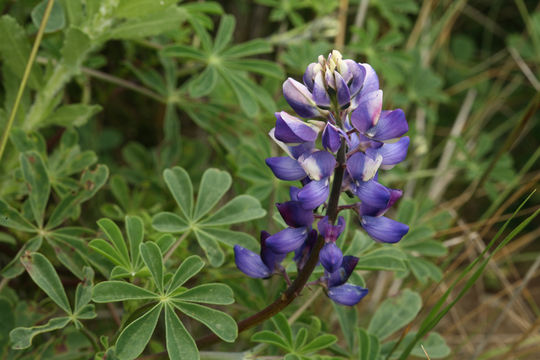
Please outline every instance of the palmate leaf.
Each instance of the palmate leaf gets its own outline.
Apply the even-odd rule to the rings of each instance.
[[[121,359],[134,359],[141,354],[149,341],[153,333],[160,315],[163,305],[159,302],[149,311],[128,325],[119,336],[116,345],[116,355]]]
[[[67,313],[71,315],[71,308],[63,286],[53,266],[46,257],[39,253],[31,253],[20,258],[22,263],[32,279],[56,304]]]
[[[32,342],[33,337],[39,334],[56,330],[64,328],[71,320],[69,317],[57,317],[49,320],[46,324],[38,326],[32,327],[20,327],[13,329],[10,333],[10,339],[12,343],[12,349],[24,349],[30,347]]]
[[[382,340],[409,323],[414,319],[420,310],[422,305],[422,300],[419,294],[408,289],[405,289],[400,295],[394,298],[386,299],[380,306],[375,313],[369,324],[368,331],[371,334],[375,335]]]
[[[29,194],[29,200],[34,218],[39,227],[42,227],[45,209],[50,195],[50,190],[51,188],[48,173],[43,159],[40,154],[34,151],[31,151],[20,154],[20,160],[23,176],[26,182]]]
[[[227,314],[220,311],[196,304],[173,300],[173,305],[188,316],[193,318],[205,325],[221,339],[227,342],[232,342],[236,339],[238,332],[237,324],[234,319]]]
[[[235,24],[234,16],[223,15],[213,44],[211,38],[206,30],[200,23],[193,19],[188,19],[201,42],[201,49],[179,44],[172,45],[164,48],[161,53],[164,56],[179,57],[204,63],[205,70],[190,81],[189,88],[190,93],[194,98],[210,94],[219,80],[223,81],[232,89],[241,108],[247,115],[252,116],[259,110],[259,103],[272,112],[276,106],[272,97],[266,94],[265,90],[257,85],[246,76],[246,72],[253,72],[277,78],[283,78],[283,72],[280,66],[272,62],[258,59],[241,59],[244,57],[269,52],[272,48],[262,40],[256,40],[243,44],[230,46]]]
[[[195,255],[192,255],[183,261],[181,265],[180,265],[171,279],[169,284],[167,288],[167,293],[173,293],[177,289],[182,286],[185,282],[194,276],[204,267],[204,263],[200,257]]]
[[[188,360],[197,360],[200,358],[198,350],[195,342],[178,317],[175,313],[173,307],[168,304],[165,308],[166,343],[168,354],[171,359]]]
[[[163,291],[163,263],[162,256],[159,246],[152,242],[148,242],[140,244],[140,250],[141,256],[145,264],[149,270],[156,285],[160,293],[164,292]]]
[[[359,327],[358,331],[359,345],[359,353],[360,357],[359,360],[365,360],[378,359],[381,351],[380,346],[379,338],[376,336],[367,332],[367,331]]]
[[[97,303],[115,302],[119,301],[149,299],[157,299],[158,295],[150,291],[124,281],[107,281],[96,284],[93,290],[92,300]]]
[[[233,293],[230,287],[222,284],[212,284],[211,283],[197,286],[183,292],[178,295],[174,296],[175,299],[183,301],[204,303],[218,305],[228,305],[234,303]]]
[[[156,230],[164,232],[183,233],[192,231],[202,249],[213,266],[220,266],[224,261],[225,255],[219,245],[220,242],[232,247],[237,243],[255,251],[257,250],[258,244],[254,238],[247,234],[222,228],[229,225],[246,222],[264,216],[267,212],[262,209],[258,200],[248,195],[237,196],[222,207],[212,213],[211,211],[219,202],[231,186],[232,181],[231,177],[227,172],[216,169],[209,169],[203,174],[199,188],[195,207],[193,211],[193,187],[188,174],[183,168],[176,167],[164,170],[164,178],[169,189],[181,211],[182,216],[171,212],[162,212],[155,215],[152,220],[152,225]]]

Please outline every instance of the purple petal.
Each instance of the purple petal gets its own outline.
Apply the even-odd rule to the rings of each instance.
[[[271,158],[267,158],[265,162],[271,169],[276,177],[282,180],[301,180],[307,176],[305,172],[298,162],[297,160],[292,159],[289,157],[273,157]]]
[[[374,159],[370,156],[366,156],[364,153],[358,152],[349,157],[346,163],[347,169],[352,178],[358,181],[367,181],[372,179],[376,174],[382,161],[382,157],[375,152],[374,155],[378,157]]]
[[[303,81],[309,91],[313,90],[315,74],[319,71],[320,67],[321,66],[317,63],[310,63],[307,67],[305,72],[303,76]]]
[[[361,101],[356,109],[351,113],[351,123],[359,132],[365,133],[371,129],[376,125],[381,115],[383,93],[381,89],[367,94],[359,101]]]
[[[318,116],[319,112],[313,99],[311,93],[306,86],[291,78],[288,78],[283,84],[283,94],[286,100],[295,112],[300,116],[305,118],[309,118]]]
[[[409,137],[403,137],[398,141],[394,143],[385,143],[380,147],[376,149],[372,148],[366,150],[366,154],[372,157],[376,157],[377,155],[381,155],[382,159],[381,168],[385,169],[389,169],[404,160],[407,154],[408,147],[410,142]]]
[[[315,75],[313,90],[313,98],[316,104],[321,108],[326,109],[330,109],[330,98],[326,90],[323,80],[323,76],[321,72],[320,72]]]
[[[302,227],[300,228],[286,228],[271,236],[266,239],[266,244],[269,249],[276,253],[287,253],[295,250],[300,247],[303,243],[307,236],[307,228]]]
[[[328,272],[332,273],[339,269],[342,263],[343,257],[342,251],[339,248],[334,242],[326,243],[321,250],[319,255],[319,259],[322,265]]]
[[[336,71],[334,71],[334,75],[336,84],[337,100],[339,105],[341,109],[343,109],[347,108],[350,104],[351,97],[350,95],[349,88],[347,84],[341,75]]]
[[[339,149],[341,145],[341,140],[340,135],[337,129],[331,124],[327,123],[322,134],[322,143],[324,148],[329,151],[336,153]]]
[[[293,259],[296,263],[299,270],[303,268],[309,257],[312,249],[316,242],[318,235],[316,230],[312,229],[308,234],[306,239],[303,244],[299,248],[295,250],[295,255]]]
[[[325,240],[328,242],[335,242],[339,237],[345,228],[345,219],[341,216],[339,217],[336,225],[330,224],[328,220],[328,215],[319,220],[318,225],[318,229],[320,234],[324,236]]]
[[[307,157],[299,159],[300,165],[311,179],[317,181],[330,176],[334,171],[336,163],[336,160],[334,156],[328,152],[324,151],[316,151],[311,154]]]
[[[329,179],[324,179],[319,181],[313,181],[306,185],[298,194],[298,198],[304,208],[312,210],[316,208],[325,202],[328,197],[329,193]]]
[[[289,190],[289,194],[292,201],[299,201],[298,198],[298,194],[301,190],[301,189],[294,186],[291,186]]]
[[[276,253],[269,249],[265,241],[272,235],[265,231],[261,231],[260,241],[261,243],[261,258],[264,264],[273,272],[277,267],[284,259],[288,254],[282,254]]]
[[[306,142],[299,145],[293,146],[289,146],[289,152],[291,156],[295,159],[297,159],[301,156],[303,155],[312,153],[315,147],[315,143],[313,142]]]
[[[286,224],[294,228],[299,227],[304,227],[311,226],[314,220],[314,215],[312,210],[307,210],[303,208],[301,202],[297,201],[289,201],[284,203],[277,203],[276,206]]]
[[[361,201],[367,205],[380,209],[386,209],[390,200],[391,194],[390,190],[384,186],[373,179],[366,182],[356,182],[353,191],[358,196]]]
[[[344,284],[349,278],[357,264],[359,260],[357,257],[349,255],[343,257],[341,266],[337,271],[327,274],[327,283],[330,288]]]
[[[371,92],[379,90],[379,80],[377,75],[374,69],[370,65],[366,63],[358,64],[364,69],[365,75],[365,76],[363,84],[361,91],[359,95],[362,96]]]
[[[383,216],[378,217],[362,216],[361,222],[362,226],[373,239],[380,242],[391,243],[395,243],[401,240],[402,237],[408,232],[409,228],[407,225]]]
[[[396,201],[402,196],[403,192],[397,189],[390,189],[390,198],[387,205],[383,208],[379,208],[371,206],[366,203],[361,203],[359,206],[359,213],[363,216],[367,215],[368,216],[379,216],[384,214],[389,208],[393,206]]]
[[[276,123],[274,135],[276,139],[286,143],[297,143],[312,142],[317,139],[318,131],[303,121],[283,111],[279,113],[275,112],[276,119]]]
[[[405,134],[408,130],[408,125],[403,110],[399,109],[391,111],[382,111],[379,119],[375,126],[367,131],[366,135],[376,140],[382,141],[400,137]]]
[[[272,272],[263,262],[260,256],[249,250],[237,245],[234,246],[235,260],[236,264],[239,270],[249,276],[253,278],[266,278],[270,276]]]
[[[327,293],[328,297],[329,297],[335,302],[342,305],[351,306],[356,305],[363,297],[367,295],[368,289],[358,286],[349,284],[345,284],[340,286],[330,288]]]
[[[343,60],[347,65],[348,71],[352,76],[352,82],[344,77],[345,81],[349,84],[350,97],[353,98],[359,93],[362,88],[364,84],[366,75],[366,71],[364,67],[352,60]],[[378,88],[373,90],[377,90]]]

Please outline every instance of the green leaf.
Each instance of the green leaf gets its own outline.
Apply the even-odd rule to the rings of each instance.
[[[383,247],[375,250],[364,255],[359,259],[356,269],[367,270],[378,270],[401,271],[406,270],[406,268],[402,258],[403,256],[402,252],[398,249],[391,248],[387,247]]]
[[[50,194],[50,182],[46,167],[41,155],[34,151],[31,151],[20,154],[20,161],[23,174],[29,193],[29,199],[33,215],[36,222],[40,228],[42,227],[45,210]]]
[[[55,1],[53,4],[44,32],[48,33],[57,31],[61,29],[65,26],[65,16],[63,8],[59,2]],[[36,28],[40,27],[45,11],[47,6],[48,0],[42,0],[39,4],[35,6],[31,13],[31,17],[34,24]]]
[[[420,342],[431,359],[436,359],[445,358],[450,354],[451,350],[446,343],[444,338],[440,334],[433,332],[431,332],[426,339]],[[418,357],[425,357],[425,354],[421,347],[417,346],[412,350],[411,354]],[[415,334],[411,333],[411,337]],[[408,343],[406,340],[404,343]]]
[[[15,315],[12,307],[9,301],[4,298],[0,298],[0,349],[4,349],[4,347],[8,344],[9,340],[9,333],[15,326]]]
[[[201,322],[205,325],[221,339],[227,342],[232,342],[237,338],[238,332],[237,324],[232,317],[220,311],[203,306],[195,304],[179,302],[180,301],[173,300],[174,306],[187,315]]]
[[[220,305],[228,305],[234,303],[234,298],[233,293],[230,287],[223,284],[209,283],[194,287],[174,297],[175,299],[183,301],[197,302]]]
[[[49,229],[53,229],[62,223],[67,217],[71,216],[76,209],[76,206],[89,199],[105,184],[108,177],[109,171],[107,166],[100,164],[94,168],[96,169],[84,171],[79,182],[80,192],[75,194],[71,194],[62,199],[62,200],[55,208],[48,221],[46,228]]]
[[[198,350],[195,342],[178,317],[175,313],[173,308],[168,304],[165,308],[166,343],[168,355],[170,359],[189,360],[196,360],[200,359]]]
[[[64,43],[61,50],[63,61],[66,66],[71,67],[75,71],[77,71],[86,57],[87,53],[91,48],[91,40],[87,34],[76,28],[70,27],[66,32]],[[74,121],[75,126],[80,126],[82,123]],[[83,123],[91,116],[90,114]],[[83,106],[89,106],[87,105],[79,104]],[[70,4],[72,1],[67,0]]]
[[[102,106],[96,105],[73,104],[71,105],[65,105],[59,108],[52,114],[46,118],[38,126],[43,127],[53,125],[65,127],[76,126],[74,127],[79,127],[87,123],[88,120],[94,115],[102,110]]]
[[[301,349],[305,344],[307,340],[308,336],[308,331],[306,328],[302,327],[298,332],[296,335],[294,343],[294,349]]]
[[[192,97],[197,98],[207,95],[212,92],[217,82],[218,76],[217,71],[213,65],[209,65],[203,72],[198,75],[193,77],[189,84],[189,92]]]
[[[371,320],[368,328],[368,332],[379,337],[382,340],[409,323],[414,319],[420,310],[422,305],[422,300],[419,294],[408,289],[405,289],[400,295],[394,298],[386,299],[379,307]]]
[[[256,73],[279,79],[282,79],[284,75],[283,71],[280,66],[273,62],[267,60],[253,59],[241,59],[237,60],[224,62],[226,67],[231,69]]]
[[[188,280],[194,276],[204,267],[204,263],[200,257],[196,255],[192,255],[183,261],[176,271],[171,280],[167,290],[168,293],[171,293],[181,286]]]
[[[123,259],[119,252],[108,242],[102,239],[94,239],[89,243],[89,247],[94,250],[108,259],[114,264],[126,268],[130,268],[129,264],[126,264]]]
[[[234,16],[230,15],[223,15],[221,19],[220,24],[216,36],[214,40],[213,53],[220,53],[230,42],[232,38],[235,26],[235,20]]]
[[[226,80],[229,85],[233,90],[239,103],[244,113],[249,116],[254,116],[259,109],[254,95],[251,91],[249,84],[249,80],[243,77],[244,75],[235,71],[220,69],[220,75]]]
[[[266,330],[258,332],[253,335],[250,340],[254,342],[261,342],[270,344],[278,346],[282,348],[287,351],[292,350],[288,344],[287,344],[283,338],[274,332]]]
[[[435,240],[426,240],[421,242],[410,245],[404,244],[400,247],[407,250],[417,252],[425,256],[431,256],[438,257],[446,255],[448,251],[446,247],[441,243]]]
[[[150,242],[140,243],[140,253],[143,260],[145,264],[149,270],[160,293],[164,292],[163,291],[163,264],[162,255],[160,249],[156,243]]]
[[[314,352],[324,349],[330,346],[336,342],[337,341],[337,337],[333,335],[327,334],[318,337],[313,340],[304,346],[301,350],[303,353],[307,353]]]
[[[355,331],[357,324],[358,319],[358,315],[356,307],[352,307],[340,306],[333,302],[332,301],[333,308],[337,315],[343,336],[344,335],[349,351],[352,352],[355,345]]]
[[[200,230],[196,230],[195,234],[199,244],[205,253],[209,261],[212,266],[217,267],[221,266],[224,262],[225,256],[218,243],[216,239],[212,236],[205,232]]]
[[[74,309],[74,313],[78,313],[83,307],[89,303],[92,297],[93,284],[94,272],[91,267],[86,266],[83,268],[84,276],[83,281],[78,284],[76,289],[75,298]]]
[[[24,270],[24,268],[19,260],[23,254],[30,252],[37,251],[41,246],[43,240],[42,236],[36,236],[26,242],[8,264],[4,267],[0,273],[4,278],[10,279],[15,277],[21,274]]]
[[[162,12],[170,6],[179,1],[177,0],[158,0],[160,1],[152,0],[121,0],[115,10],[114,15],[121,18],[132,18],[143,17],[149,14],[157,12]]]
[[[380,355],[380,346],[379,339],[372,334],[370,334],[365,330],[359,327],[358,331],[360,355],[360,360],[365,360],[378,359]]]
[[[17,22],[17,21],[8,15],[5,15],[0,18],[0,34],[2,34],[2,41],[0,41],[0,53],[2,60],[2,64],[8,69],[22,79],[28,59],[30,55],[30,46],[25,31]],[[39,66],[33,66],[28,81],[28,85],[33,89],[40,89],[42,76]]]
[[[31,253],[20,258],[22,263],[32,279],[55,303],[67,313],[71,315],[71,308],[63,286],[53,266],[46,257],[39,253]]]
[[[121,359],[134,359],[141,354],[149,341],[156,326],[163,305],[159,303],[149,311],[128,325],[119,336],[116,345],[116,355]]]
[[[152,225],[155,230],[162,232],[180,233],[184,232],[189,229],[189,225],[186,221],[176,214],[169,212],[162,212],[155,215],[152,220]]]
[[[22,216],[18,211],[13,208],[7,203],[0,199],[0,225],[9,228],[15,229],[20,231],[29,232],[36,232],[37,230],[34,225]]]
[[[129,247],[131,255],[131,262],[132,266],[136,266],[137,260],[139,257],[139,245],[143,242],[144,234],[144,226],[143,222],[141,218],[137,216],[125,216],[126,230],[129,243]]]
[[[127,20],[116,26],[109,32],[105,35],[109,39],[140,39],[145,37],[158,35],[162,33],[176,29],[180,23],[184,21],[186,16],[185,12],[179,10],[176,6],[172,6],[164,11],[152,13],[145,16]]]
[[[120,301],[147,299],[154,299],[158,297],[158,295],[145,289],[124,281],[106,281],[97,284],[94,286],[92,300],[97,303],[115,302]]]
[[[278,313],[271,319],[274,325],[286,341],[288,345],[292,347],[293,343],[292,331],[291,330],[290,326],[287,321],[286,317],[281,313]]]
[[[182,212],[187,219],[190,219],[193,211],[193,187],[188,173],[182,167],[174,167],[173,169],[164,169],[163,176],[165,181],[173,197],[179,206]]]
[[[119,227],[111,220],[106,218],[103,218],[99,220],[98,219],[97,224],[106,235],[118,252],[119,255],[121,256],[122,262],[125,266],[129,268],[129,263],[130,265],[128,250],[123,236]]]
[[[250,41],[233,46],[224,51],[221,55],[224,56],[234,58],[238,58],[266,53],[272,52],[272,48],[268,41],[261,39],[255,39]]]
[[[247,195],[240,195],[233,199],[221,208],[208,219],[203,222],[204,225],[225,225],[245,222],[265,216],[266,212],[265,210],[261,208],[260,202],[254,197]]]
[[[232,184],[232,179],[228,172],[212,168],[205,171],[201,180],[198,193],[198,197],[195,209],[194,220],[198,220],[212,209],[228,190]]]
[[[13,329],[10,333],[10,339],[12,344],[12,348],[16,350],[24,349],[30,347],[33,338],[37,335],[42,333],[60,329],[64,328],[71,320],[69,317],[57,317],[49,320],[46,324],[38,326],[32,327],[20,327]]]
[[[115,198],[124,209],[128,208],[128,204],[130,203],[130,195],[129,188],[123,176],[117,175],[112,175],[109,183],[110,189]],[[138,251],[138,245],[137,248]]]
[[[161,50],[160,55],[167,57],[176,57],[185,58],[193,60],[197,60],[201,62],[207,62],[207,55],[199,50],[193,47],[185,45],[172,45],[166,47]]]
[[[218,228],[214,228],[201,225],[201,228],[198,229],[199,232],[204,232],[207,236],[212,237],[216,240],[229,246],[232,247],[237,244],[252,251],[257,252],[261,249],[258,241],[253,237],[247,233]]]
[[[83,7],[82,3],[74,1],[68,0],[59,0],[65,10],[68,20],[71,25],[78,25],[82,22],[84,14],[83,13]]]
[[[412,256],[408,256],[408,262],[409,266],[415,277],[421,282],[425,284],[428,280],[430,278],[438,282],[442,279],[442,271],[436,265],[429,261],[424,259]]]

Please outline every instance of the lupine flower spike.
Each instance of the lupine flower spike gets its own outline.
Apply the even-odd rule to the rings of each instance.
[[[287,181],[299,181],[300,187],[290,186],[290,201],[275,204],[288,227],[272,235],[265,232],[261,233],[261,250],[259,255],[237,245],[234,249],[237,267],[248,276],[256,278],[266,278],[274,274],[285,272],[281,263],[290,252],[294,252],[294,258],[299,272],[303,269],[319,237],[324,240],[319,256],[319,263],[324,269],[324,275],[318,281],[326,290],[328,297],[337,303],[350,306],[357,304],[368,293],[367,289],[347,282],[359,259],[353,255],[345,255],[336,243],[346,226],[345,219],[341,216],[333,221],[322,213],[328,205],[331,183],[337,166],[341,166],[335,154],[344,150],[345,156],[341,163],[345,168],[345,174],[339,191],[347,191],[357,196],[359,201],[353,206],[347,206],[358,213],[362,227],[376,242],[397,243],[409,230],[408,226],[384,216],[387,211],[402,195],[401,190],[387,188],[378,181],[379,170],[388,170],[405,159],[409,143],[409,137],[402,137],[409,129],[403,110],[383,110],[383,91],[379,89],[379,78],[370,65],[343,58],[339,51],[334,50],[327,57],[319,56],[318,61],[308,65],[303,77],[303,84],[291,78],[283,82],[283,95],[298,117],[283,111],[275,113],[276,123],[268,135],[285,151],[285,156],[267,158],[266,163],[277,178]],[[319,135],[322,148],[318,148]],[[316,230],[313,224],[318,219]]]

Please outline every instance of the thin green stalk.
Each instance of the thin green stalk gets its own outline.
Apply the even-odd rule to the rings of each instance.
[[[17,94],[7,125],[0,141],[0,161],[1,161],[14,120],[21,100],[34,62],[44,33],[45,27],[49,18],[54,2],[54,0],[48,0],[47,6],[44,13],[34,44],[23,75]]]

